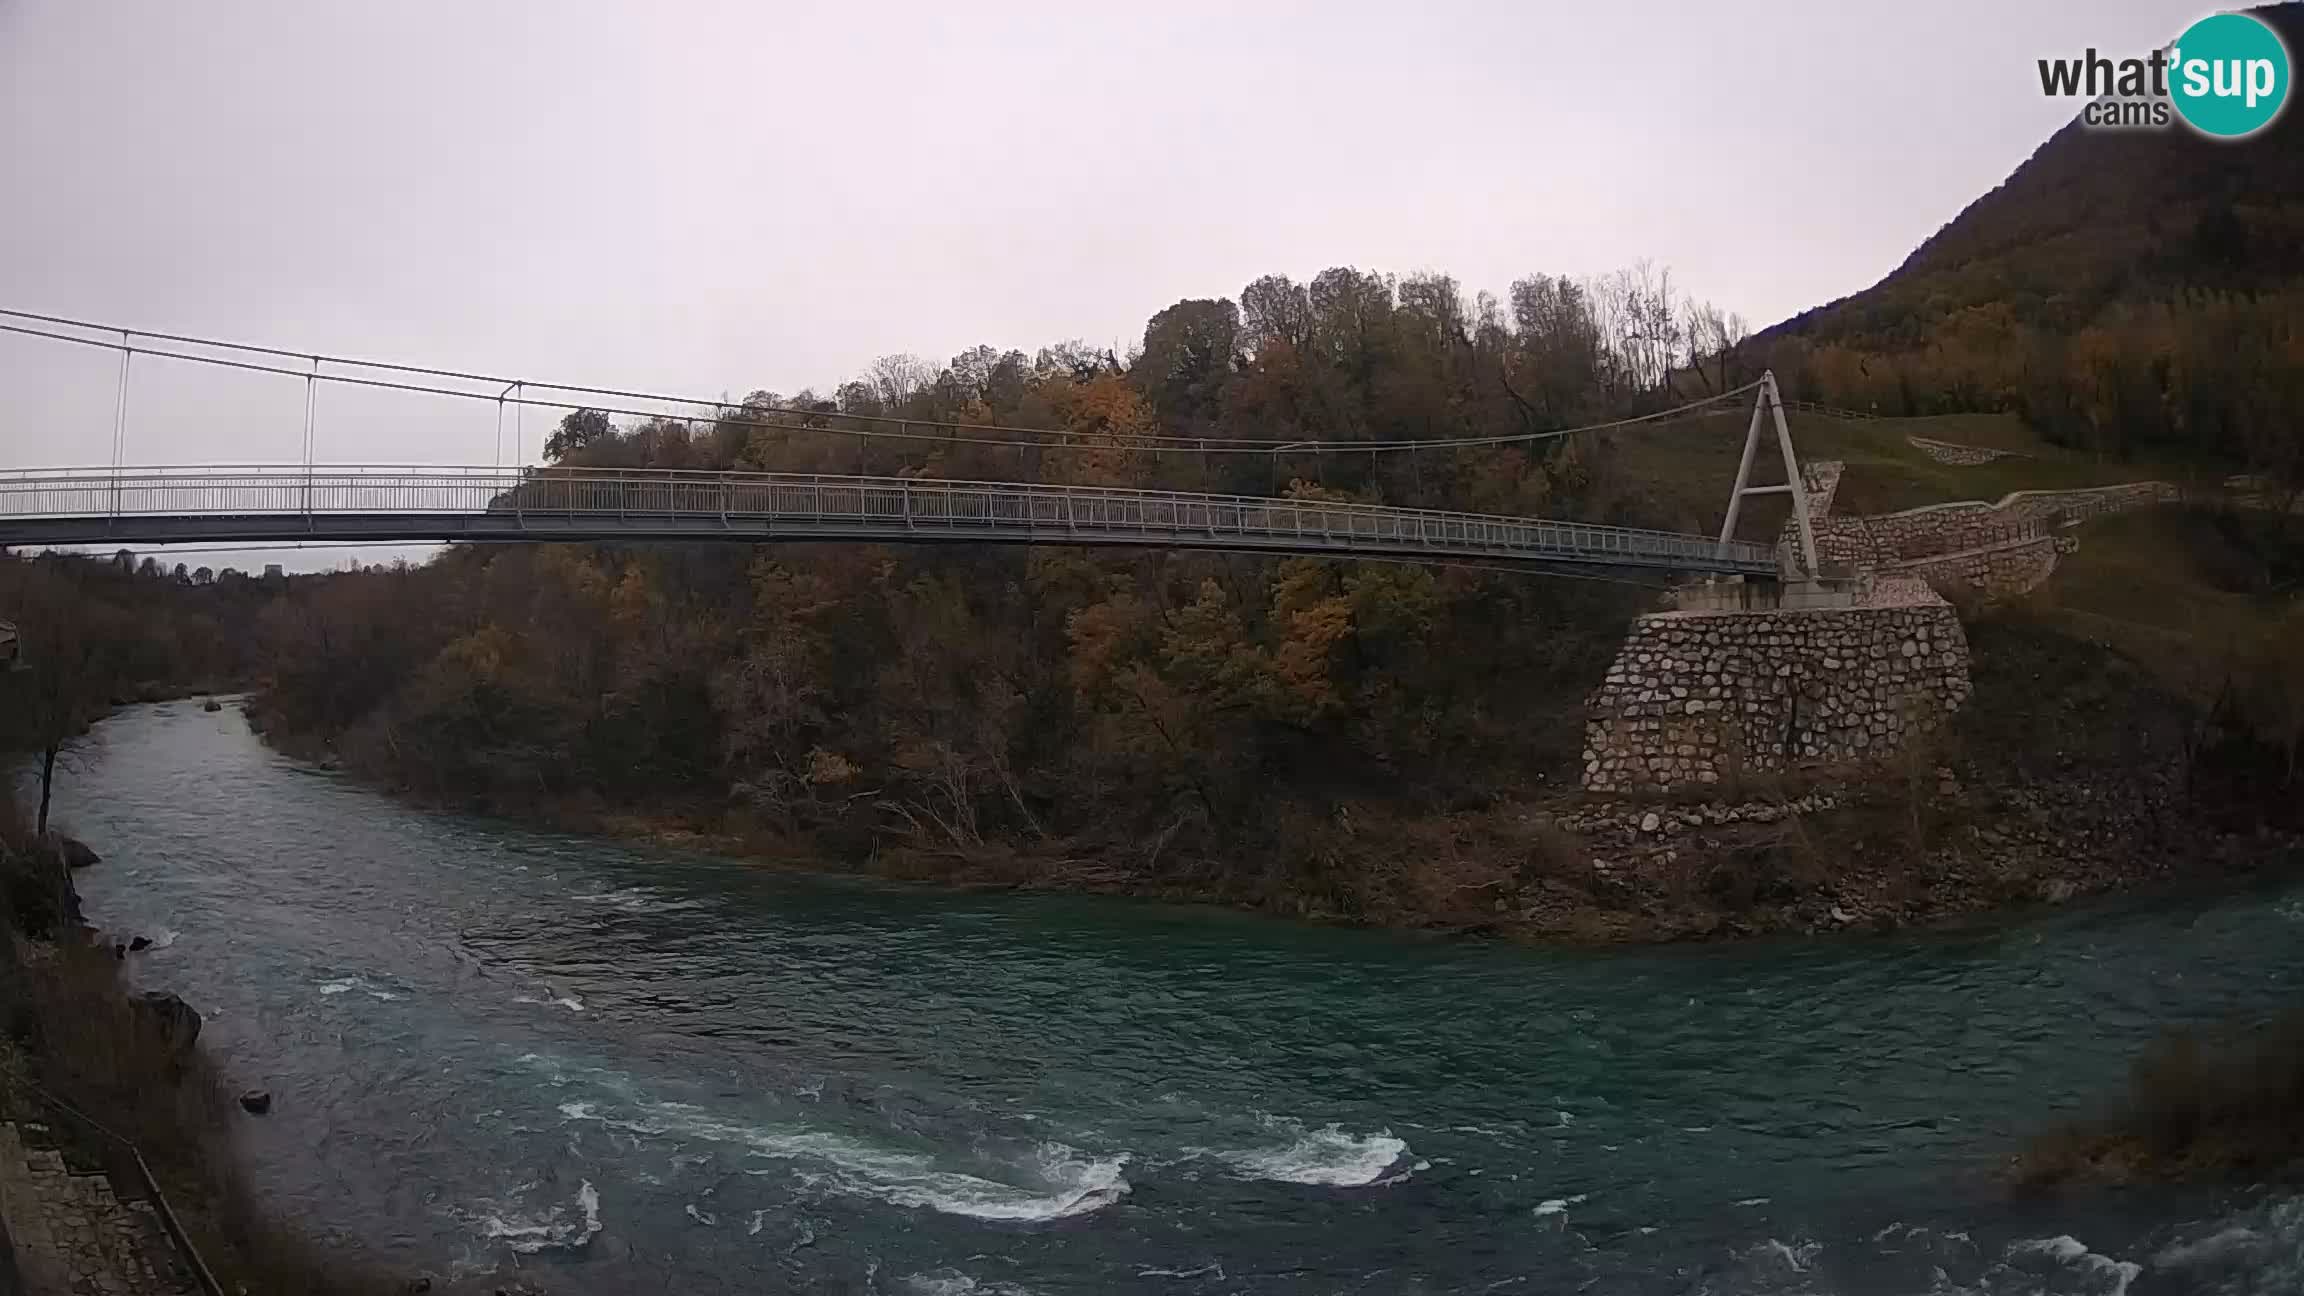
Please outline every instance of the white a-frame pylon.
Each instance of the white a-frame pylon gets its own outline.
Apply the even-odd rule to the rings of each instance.
[[[1723,547],[1733,539],[1743,499],[1750,495],[1789,494],[1800,540],[1800,553],[1808,579],[1815,579],[1820,573],[1808,505],[1808,499],[1772,370],[1763,373],[1720,537]],[[1749,485],[1755,454],[1761,438],[1764,419],[1772,416],[1786,479],[1785,484],[1756,487]]]

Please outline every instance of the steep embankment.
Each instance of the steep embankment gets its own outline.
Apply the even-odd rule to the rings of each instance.
[[[197,1290],[191,1265],[203,1264],[230,1290],[273,1296],[335,1293],[350,1296],[405,1290],[404,1284],[327,1250],[259,1205],[245,1182],[231,1142],[234,1120],[246,1119],[199,1047],[200,1016],[171,992],[132,993],[118,951],[91,938],[63,852],[32,841],[0,794],[0,1013],[9,1028],[0,1050],[0,1185],[14,1244],[11,1270],[35,1291],[175,1292]],[[194,1241],[196,1260],[179,1250],[159,1221],[166,1208]],[[164,1208],[151,1203],[138,1156],[166,1198]],[[105,868],[81,847],[79,857]]]
[[[2000,319],[2064,337],[2077,333],[2118,303],[2163,299],[2177,290],[2273,290],[2304,276],[2304,149],[2298,149],[2300,123],[2292,115],[2244,141],[2211,143],[2180,127],[2163,131],[2090,130],[2074,120],[2048,139],[2000,185],[1971,202],[1878,284],[1795,316],[1755,336],[1762,346],[1789,339],[1879,353],[1907,352],[1957,341],[1964,331]],[[2291,48],[2304,48],[2304,5],[2280,4],[2251,10],[2281,31]]]
[[[2300,645],[2293,641],[2304,606],[2293,593],[2304,570],[2304,518],[2286,519],[2258,510],[2158,510],[2097,520],[2078,530],[2078,547],[2061,562],[2039,601],[2043,615],[2076,638],[2110,646],[2147,665],[2167,684],[2204,706],[2216,703],[2258,662],[2283,656],[2295,661]]]
[[[1836,461],[1844,468],[1834,507],[1841,513],[1866,515],[1966,501],[1992,501],[2018,491],[2073,490],[2158,479],[2209,488],[2219,476],[2190,463],[2156,455],[2119,460],[2085,454],[2050,443],[2012,413],[1849,419],[1795,410],[1786,419],[1801,461]],[[1717,529],[1735,473],[1749,410],[1731,410],[1698,423],[1616,433],[1604,451],[1610,467],[1637,485],[1628,508],[1650,524],[1700,532]],[[1740,518],[1739,539],[1773,541],[1790,514],[1783,499],[1763,496],[1748,501]],[[1754,463],[1754,484],[1780,484],[1784,475],[1771,445]]]

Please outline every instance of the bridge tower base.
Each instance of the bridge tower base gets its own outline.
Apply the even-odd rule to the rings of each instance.
[[[1783,784],[1886,773],[1946,726],[1971,694],[1968,645],[1955,609],[1921,581],[1857,571],[1841,561],[1828,570],[1819,560],[1817,537],[1837,485],[1840,464],[1820,461],[1804,471],[1793,450],[1773,374],[1764,374],[1720,538],[1732,540],[1743,499],[1754,494],[1788,494],[1793,505],[1779,542],[1780,581],[1718,581],[1681,590],[1676,609],[1638,617],[1589,705],[1581,784],[1587,791],[1604,795],[1744,794]],[[1766,420],[1772,420],[1787,480],[1778,486],[1752,487],[1749,482]]]
[[[1954,608],[1921,588],[1913,598],[1858,606],[1766,611],[1671,611],[1639,616],[1590,704],[1581,783],[1590,792],[1621,796],[1746,791],[1749,784],[1880,774],[1949,721],[1971,693],[1968,644]]]

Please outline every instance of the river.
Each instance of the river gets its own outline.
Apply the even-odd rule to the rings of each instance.
[[[2288,1293],[2304,1288],[2304,1202],[2278,1193],[2171,1190],[2011,1202],[1990,1172],[2023,1134],[2105,1098],[2156,1028],[2287,1006],[2304,984],[2304,893],[2269,891],[2078,906],[1955,931],[1613,952],[1554,951],[1300,925],[1210,910],[1089,898],[954,893],[845,880],[420,811],[264,747],[238,714],[183,702],[125,709],[60,791],[59,820],[105,856],[78,878],[93,923],[159,943],[131,961],[138,982],[179,991],[207,1017],[203,1043],[233,1084],[271,1088],[277,1105],[241,1127],[253,1179],[279,1211],[409,1273],[523,1272],[554,1292],[1037,1293],[1882,1293]]]

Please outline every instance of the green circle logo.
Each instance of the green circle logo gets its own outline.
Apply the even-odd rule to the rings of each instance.
[[[2196,130],[2215,138],[2236,139],[2250,135],[2270,124],[2278,115],[2288,96],[2291,74],[2289,53],[2277,33],[2265,23],[2247,14],[2227,13],[2204,18],[2189,27],[2170,50],[2169,93],[2177,112]]]

